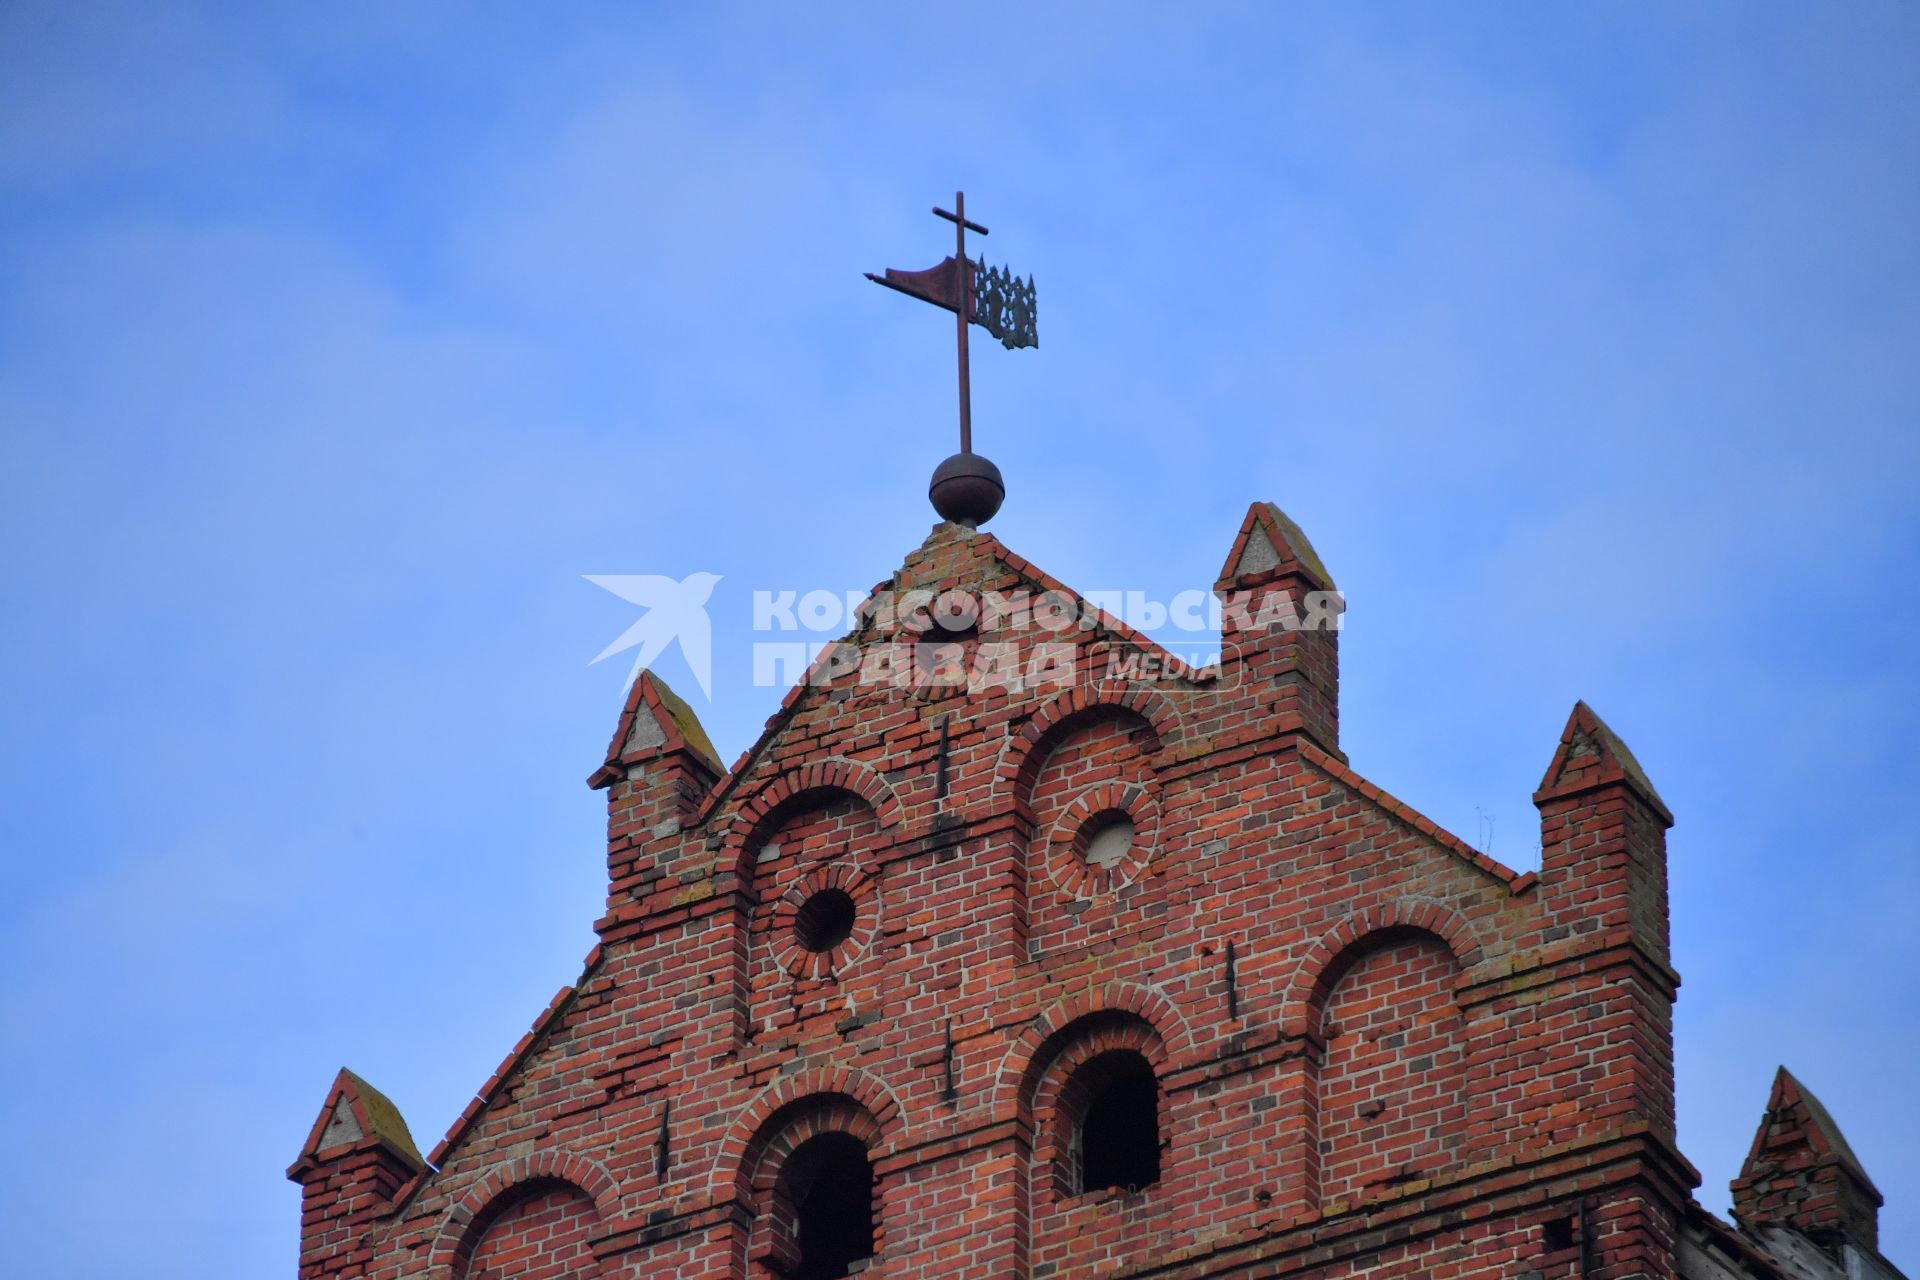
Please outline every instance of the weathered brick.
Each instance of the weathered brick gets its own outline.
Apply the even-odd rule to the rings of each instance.
[[[1222,670],[1150,682],[1105,677],[1151,643],[1110,620],[1063,634],[981,630],[966,645],[1071,643],[1078,676],[1068,689],[877,688],[847,677],[794,689],[741,761],[723,771],[691,711],[651,674],[635,684],[593,785],[608,792],[608,895],[597,947],[424,1163],[369,1106],[370,1090],[344,1075],[291,1175],[304,1184],[301,1278],[762,1277],[793,1263],[795,1211],[840,1134],[864,1148],[874,1173],[877,1253],[865,1273],[900,1280],[1073,1276],[1672,1277],[1695,1174],[1675,1149],[1664,832],[1672,819],[1627,750],[1584,704],[1576,708],[1541,788],[1543,867],[1518,876],[1357,775],[1339,751],[1337,630],[1262,631],[1229,621]],[[1158,1088],[1158,1182],[1144,1188],[1084,1190],[1076,1127],[1102,1071],[1138,1057]],[[1303,534],[1268,503],[1245,519],[1215,589],[1252,602],[1333,585]],[[941,525],[882,589],[1061,590],[985,534]],[[1744,1213],[1823,1215],[1835,1178],[1751,1161]],[[321,1136],[343,1099],[362,1133],[328,1147]],[[870,623],[854,639],[868,648],[900,639]]]

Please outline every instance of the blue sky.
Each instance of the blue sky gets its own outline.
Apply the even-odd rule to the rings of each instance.
[[[342,1062],[391,1093],[428,1147],[586,953],[602,892],[602,801],[584,787],[616,715],[625,663],[587,664],[635,612],[581,574],[717,572],[714,701],[695,704],[730,760],[778,702],[748,677],[751,590],[868,587],[930,527],[923,482],[953,435],[950,329],[860,272],[931,265],[947,247],[927,207],[965,186],[992,259],[1037,276],[1043,349],[976,355],[976,438],[1010,478],[999,537],[1070,584],[1170,593],[1210,582],[1249,500],[1275,499],[1305,526],[1348,595],[1343,738],[1356,768],[1515,867],[1538,864],[1533,789],[1574,699],[1584,697],[1630,742],[1671,805],[1681,1139],[1720,1209],[1781,1061],[1823,1096],[1890,1201],[1882,1237],[1894,1260],[1920,1267],[1920,1114],[1903,1071],[1919,1055],[1920,883],[1912,818],[1920,449],[1920,11],[1894,2],[1823,5],[1063,6],[811,6],[10,4],[0,8],[0,828],[1,1233],[17,1271],[78,1276],[291,1274],[298,1191],[280,1178]]]

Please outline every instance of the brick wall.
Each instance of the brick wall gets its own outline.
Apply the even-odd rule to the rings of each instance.
[[[591,1199],[566,1183],[536,1182],[514,1189],[477,1234],[471,1253],[464,1261],[464,1274],[471,1280],[561,1280],[591,1273],[594,1262],[588,1242],[597,1220]]]
[[[982,631],[965,645],[1072,645],[1072,687],[877,689],[845,677],[789,695],[752,751],[723,771],[684,706],[650,676],[637,684],[595,784],[607,789],[609,898],[595,954],[478,1094],[422,1172],[353,1224],[351,1274],[411,1278],[539,1276],[557,1248],[588,1248],[604,1276],[771,1277],[792,1261],[788,1157],[817,1132],[856,1134],[875,1172],[881,1248],[865,1274],[907,1279],[1118,1275],[1513,1276],[1670,1277],[1673,1222],[1695,1178],[1672,1148],[1671,973],[1666,961],[1664,810],[1616,738],[1582,705],[1567,725],[1540,793],[1546,854],[1537,877],[1500,868],[1351,771],[1337,743],[1337,632],[1230,635],[1218,676],[1148,682],[1104,679],[1111,663],[1145,643],[1116,623],[1065,635]],[[1070,1167],[1075,1067],[1116,1047],[1143,1055],[1159,1082],[1160,1182],[1138,1191],[1077,1192]],[[989,536],[942,525],[885,586],[1011,591],[1059,586]],[[1313,590],[1332,585],[1300,531],[1261,503],[1235,538],[1219,590]],[[817,952],[795,940],[805,903],[829,889],[853,901],[851,932]],[[1087,834],[1123,813],[1134,837],[1111,861],[1087,862]],[[314,1236],[314,1269],[349,1254],[346,1241]],[[1578,1249],[1555,1253],[1553,1224],[1577,1220]],[[317,1186],[333,1175],[317,1150],[298,1175]],[[867,648],[898,638],[871,626],[852,638]]]
[[[1320,1014],[1325,1056],[1318,1078],[1321,1204],[1336,1203],[1458,1164],[1468,1145],[1466,1118],[1465,1022],[1453,991],[1461,968],[1449,948],[1432,934],[1383,934],[1332,986]]]

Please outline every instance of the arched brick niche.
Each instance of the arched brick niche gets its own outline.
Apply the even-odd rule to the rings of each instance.
[[[1146,686],[1110,686],[1098,688],[1082,687],[1067,690],[1037,710],[1011,739],[996,771],[997,780],[1009,789],[1018,803],[1025,803],[1033,794],[1039,773],[1061,740],[1089,724],[1116,717],[1124,719],[1133,727],[1144,727],[1147,735],[1142,745],[1147,755],[1154,755],[1180,734],[1179,718],[1171,703],[1159,692]]]
[[[724,853],[715,866],[717,872],[732,871],[744,888],[763,901],[766,897],[766,855],[769,845],[777,846],[794,822],[825,810],[844,812],[865,810],[872,825],[868,838],[867,851],[878,845],[881,832],[898,827],[904,808],[889,783],[871,767],[848,759],[831,758],[780,772],[748,796],[725,824]]]
[[[1109,1113],[1105,1121],[1144,1124],[1152,1129],[1154,1173],[1147,1185],[1156,1180],[1161,1148],[1168,1144],[1165,1109],[1158,1082],[1168,1066],[1168,1049],[1154,1026],[1138,1014],[1116,1009],[1089,1013],[1073,1020],[1048,1037],[1028,1061],[1020,1085],[1020,1113],[1029,1121],[1032,1140],[1032,1187],[1057,1202],[1107,1187],[1088,1184],[1088,1121],[1101,1118],[1099,1108],[1149,1108],[1152,1114],[1132,1117]]]
[[[1322,1205],[1364,1197],[1426,1175],[1451,1162],[1466,1143],[1466,1028],[1455,991],[1463,969],[1448,941],[1434,933],[1402,924],[1363,935],[1337,954],[1313,986],[1309,1013],[1324,1047],[1316,1088],[1319,1199]]]
[[[458,1274],[465,1280],[571,1280],[600,1274],[589,1244],[599,1220],[592,1201],[582,1189],[557,1179],[537,1179],[513,1188],[477,1235]]]
[[[760,1126],[744,1151],[741,1170],[747,1204],[746,1249],[750,1276],[772,1280],[832,1273],[822,1269],[823,1258],[868,1256],[882,1258],[886,1247],[882,1185],[874,1169],[886,1145],[881,1121],[851,1095],[835,1092],[802,1096],[777,1108]],[[859,1246],[845,1254],[849,1220],[863,1215],[866,1235]]]
[[[881,905],[872,870],[885,827],[864,798],[844,791],[813,791],[782,808],[765,826],[748,853],[756,895],[748,937],[749,1011],[756,1033],[768,1030],[768,1017],[783,1018],[852,974],[877,932]]]
[[[1029,936],[1045,946],[1084,942],[1083,932],[1110,924],[1102,914],[1087,915],[1090,906],[1111,905],[1124,890],[1144,878],[1160,851],[1161,828],[1156,769],[1161,740],[1149,720],[1130,708],[1102,704],[1087,707],[1056,723],[1035,748],[1020,776],[1030,780],[1018,800],[1031,822],[1026,861]]]
[[[851,860],[872,851],[880,841],[884,824],[867,798],[843,789],[827,788],[802,793],[766,815],[745,834],[738,853],[744,876],[762,902],[782,889],[780,871],[789,866],[807,866],[830,860]]]
[[[590,1245],[617,1200],[617,1187],[605,1169],[592,1161],[556,1148],[547,1148],[500,1164],[466,1191],[448,1213],[429,1256],[426,1275],[437,1280],[571,1280],[601,1274]]]
[[[739,848],[759,844],[766,831],[794,807],[816,803],[823,794],[837,792],[858,798],[874,811],[883,825],[892,826],[899,822],[903,807],[889,784],[872,767],[842,758],[832,758],[795,768],[775,776],[747,798],[727,825],[728,838]]]

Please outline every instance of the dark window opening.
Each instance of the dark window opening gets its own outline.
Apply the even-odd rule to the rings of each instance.
[[[797,1149],[791,1159],[798,1172],[793,1198],[799,1261],[789,1275],[791,1280],[835,1280],[848,1276],[854,1263],[874,1255],[873,1178],[865,1147],[856,1139],[843,1133],[829,1133],[813,1138]]]
[[[1160,1174],[1160,1140],[1157,1110],[1158,1088],[1149,1062],[1135,1051],[1117,1051],[1097,1056],[1082,1068],[1088,1093],[1079,1130],[1080,1192],[1109,1188],[1138,1191],[1158,1181]]]
[[[793,932],[798,945],[811,952],[824,952],[844,941],[851,935],[856,917],[855,902],[844,890],[828,887],[812,894],[799,908],[794,919]]]
[[[1574,1217],[1566,1217],[1547,1221],[1542,1224],[1542,1238],[1544,1250],[1550,1254],[1572,1249],[1576,1241],[1576,1223]]]

